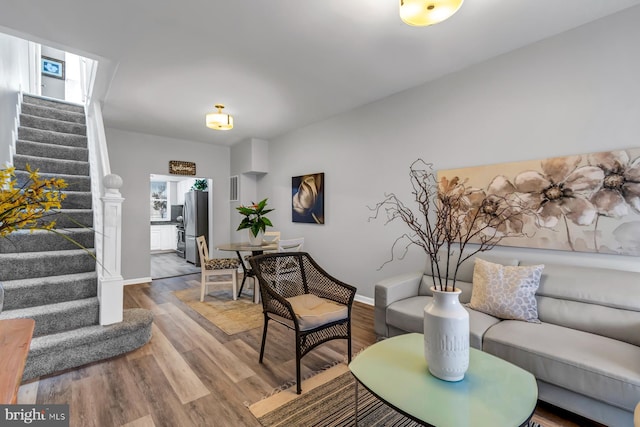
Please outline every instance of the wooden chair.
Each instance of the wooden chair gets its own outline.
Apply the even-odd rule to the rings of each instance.
[[[304,242],[304,237],[300,238],[288,239],[278,239],[278,252],[301,252],[303,248]]]
[[[277,231],[267,231],[265,232],[264,233],[263,242],[268,243],[276,243],[280,241],[281,236],[281,232]]]
[[[269,321],[273,320],[286,326],[295,332],[297,394],[301,394],[301,370],[300,365],[302,357],[319,345],[332,339],[346,339],[348,359],[350,363],[352,354],[351,343],[351,311],[356,289],[330,276],[306,252],[283,252],[253,256],[249,261],[259,282],[264,316],[264,325],[259,362],[263,361],[267,332]],[[280,274],[277,267],[278,263],[288,265],[286,274]]]
[[[216,285],[232,284],[233,300],[237,300],[237,278],[239,263],[237,258],[218,258],[210,259],[207,244],[204,236],[200,236],[196,239],[199,252],[201,267],[201,289],[200,302],[204,301],[205,294],[207,293],[207,286]],[[213,280],[225,275],[230,275],[232,280]]]
[[[259,301],[259,284],[257,280],[253,275],[249,261],[249,258],[254,255],[245,255],[244,258],[245,263],[245,267],[244,271],[247,278],[251,278],[253,282],[254,288],[254,302],[257,304]],[[263,242],[268,243],[278,243],[280,240],[281,232],[277,231],[266,231],[264,233]],[[243,277],[242,285],[241,285],[239,294],[243,293],[242,292],[244,281],[247,280]],[[263,253],[272,253],[276,251],[266,251]]]

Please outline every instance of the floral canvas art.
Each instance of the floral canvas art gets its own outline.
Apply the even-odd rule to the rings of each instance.
[[[499,245],[601,253],[632,255],[640,256],[640,148],[629,149],[546,159],[458,169],[442,170],[438,172],[438,182],[447,182],[457,177],[465,181],[470,201],[479,194],[484,198],[495,196],[517,197],[528,212],[513,226],[522,227],[523,236],[504,238]]]
[[[306,223],[324,224],[324,173],[315,173],[296,177],[292,177],[292,221]]]

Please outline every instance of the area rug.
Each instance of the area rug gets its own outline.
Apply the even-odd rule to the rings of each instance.
[[[257,328],[263,326],[262,304],[253,304],[253,297],[251,292],[243,293],[241,297],[234,302],[231,289],[223,289],[215,290],[206,295],[204,301],[200,303],[200,287],[196,287],[173,292],[174,295],[227,334],[231,335]]]
[[[295,394],[295,387],[273,395],[250,406],[250,410],[263,427],[340,427],[355,426],[355,384],[354,379],[347,366],[343,364],[332,368],[302,383],[303,393],[299,396]],[[377,399],[363,387],[358,387],[358,426],[373,427],[391,426],[398,427],[416,427],[421,425],[403,416]],[[545,427],[535,422],[531,421],[528,427]]]

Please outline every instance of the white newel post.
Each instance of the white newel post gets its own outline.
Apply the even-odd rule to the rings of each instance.
[[[106,325],[121,322],[123,318],[123,278],[121,274],[121,235],[122,213],[121,205],[124,200],[119,190],[123,182],[121,176],[110,174],[104,177],[103,182],[105,189],[105,194],[101,199],[103,203],[103,224],[102,237],[103,243],[101,272],[98,284],[98,295],[100,302],[100,325]]]

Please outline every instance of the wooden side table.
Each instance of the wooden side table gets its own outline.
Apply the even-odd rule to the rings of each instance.
[[[0,404],[15,404],[17,401],[17,395],[21,382],[35,325],[34,319],[6,319],[0,321],[0,366],[2,366],[0,373]]]

